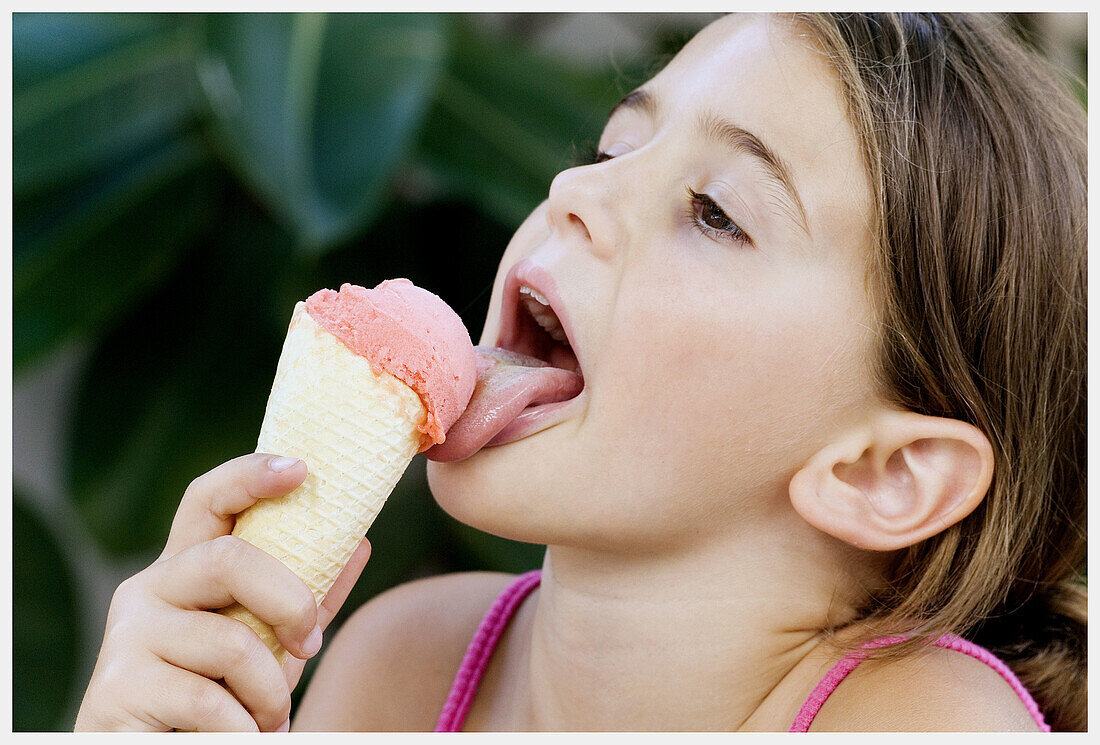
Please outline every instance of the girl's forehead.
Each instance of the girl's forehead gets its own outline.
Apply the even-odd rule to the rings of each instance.
[[[797,188],[811,224],[820,238],[847,233],[851,223],[865,224],[871,202],[858,136],[848,119],[839,78],[833,66],[805,32],[786,19],[769,16],[733,14],[717,20],[699,32],[661,72],[642,87],[656,100],[658,117],[684,117],[684,123],[698,119],[721,120],[751,132],[784,162]],[[700,138],[699,148],[708,148]],[[684,127],[682,133],[698,128]]]
[[[770,117],[779,125],[787,119],[796,120],[800,112],[811,109],[834,118],[844,118],[839,95],[839,82],[831,65],[806,36],[785,20],[764,15],[727,15],[712,23],[697,34],[646,87],[660,87],[664,96],[676,98],[676,106],[705,107],[726,110],[719,113],[730,115]],[[802,122],[810,130],[820,122]]]

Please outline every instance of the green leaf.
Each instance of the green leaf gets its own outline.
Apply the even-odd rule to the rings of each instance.
[[[280,273],[294,272],[289,239],[233,191],[229,193],[216,230],[195,249],[157,292],[130,313],[95,350],[77,394],[69,439],[68,478],[75,505],[91,533],[106,550],[117,555],[147,555],[163,545],[182,492],[193,478],[234,456],[253,451],[292,306],[274,301]]]
[[[575,67],[559,59],[471,30],[461,23],[455,23],[451,45],[454,52],[418,145],[415,162],[427,173],[436,191],[455,193],[474,202],[488,214],[506,224],[517,226],[545,197],[555,174],[571,164],[573,154],[585,140],[597,140],[610,108],[624,93],[618,81],[623,75],[610,69],[592,70]]]
[[[70,566],[57,540],[34,512],[26,507],[23,496],[17,490],[13,495],[12,518],[12,730],[17,731],[58,731],[68,729],[71,724],[62,721],[73,692],[80,624],[76,592]]]
[[[339,287],[344,281],[371,287],[386,279],[403,276],[439,296],[459,314],[476,344],[486,317],[491,289],[498,262],[513,232],[461,202],[434,202],[427,205],[396,200],[389,204],[368,232],[355,242],[325,254],[317,263],[313,286],[302,286],[300,292],[311,292],[320,287]]]
[[[193,22],[172,25],[162,18],[147,23],[122,16],[44,16],[19,17],[13,28],[13,75],[18,81],[13,94],[13,187],[17,198],[74,181],[127,159],[131,154],[167,138],[183,134],[201,108],[193,61],[197,45]],[[72,55],[70,44],[83,49],[83,54]],[[86,17],[92,33],[81,25]]]
[[[199,231],[209,223],[214,195],[201,167],[209,158],[197,140],[168,141],[103,176],[94,177],[69,188],[13,202],[13,365],[17,373],[67,340],[100,332],[167,275]]]
[[[214,132],[228,162],[273,213],[297,235],[301,248],[307,253],[323,251],[363,230],[376,215],[390,175],[415,135],[437,83],[446,47],[441,19],[429,14],[335,14],[227,15],[210,16],[198,70],[214,116]]]
[[[493,535],[448,518],[446,527],[464,551],[468,554],[471,565],[481,570],[514,573],[521,573],[542,567],[546,545],[524,543],[510,540]]]
[[[165,31],[177,22],[177,16],[162,14],[118,13],[12,13],[13,92],[17,94],[62,72],[79,67],[87,62],[104,56],[134,41]]]

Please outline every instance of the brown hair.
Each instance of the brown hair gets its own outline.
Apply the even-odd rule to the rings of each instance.
[[[895,660],[945,633],[958,634],[990,649],[1007,663],[1033,695],[1054,730],[1084,730],[1086,726],[1086,394],[1086,269],[1087,157],[1085,112],[1056,71],[1016,37],[999,16],[940,14],[798,14],[795,18],[838,69],[851,119],[860,136],[876,212],[874,256],[868,277],[882,320],[877,377],[883,397],[915,412],[967,421],[985,432],[996,454],[993,484],[979,507],[965,519],[933,537],[897,553],[884,590],[875,592],[860,614],[869,631],[843,648],[851,650],[875,636],[904,633],[908,642],[872,651],[871,659]]]

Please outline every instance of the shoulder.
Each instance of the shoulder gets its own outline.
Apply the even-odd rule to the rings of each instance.
[[[811,731],[1038,731],[1037,727],[1023,703],[1011,686],[992,666],[963,652],[937,646],[896,661],[879,664],[862,663],[849,674],[828,698],[810,727]]]
[[[340,628],[322,656],[297,712],[292,715],[295,729],[339,731],[388,731],[433,729],[470,640],[494,599],[516,575],[491,572],[471,572],[435,576],[410,582],[384,592],[357,609]]]

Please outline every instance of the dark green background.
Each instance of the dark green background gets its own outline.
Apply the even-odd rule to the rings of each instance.
[[[529,15],[487,19],[466,16],[398,15],[17,14],[13,15],[13,369],[17,386],[72,344],[90,350],[67,408],[61,498],[70,519],[52,520],[43,500],[16,477],[13,498],[13,726],[16,731],[70,729],[105,621],[77,577],[73,530],[122,576],[150,563],[162,547],[181,494],[192,477],[253,448],[292,304],[319,288],[405,277],[441,296],[459,312],[476,341],[484,319],[496,264],[512,232],[544,195],[552,178],[597,139],[608,109],[706,20],[703,16],[649,18],[636,53],[585,58],[537,51],[539,33],[561,22],[558,16]],[[419,456],[372,529],[373,557],[335,625],[372,595],[415,576],[470,569],[522,571],[539,565],[543,549],[490,536],[454,522],[433,503]],[[15,442],[34,426],[33,412],[16,417]],[[1068,50],[1083,74],[1084,48]],[[1020,27],[1037,28],[1033,18],[1013,17]]]

